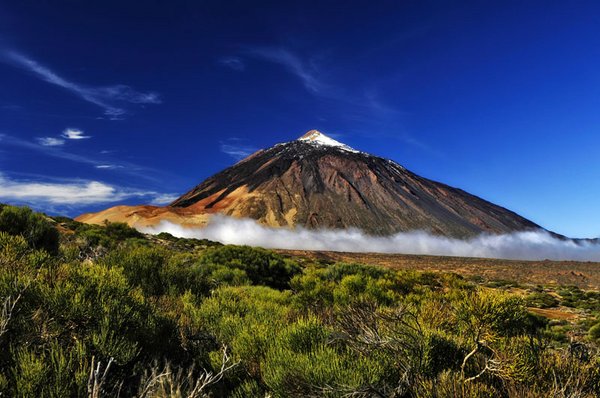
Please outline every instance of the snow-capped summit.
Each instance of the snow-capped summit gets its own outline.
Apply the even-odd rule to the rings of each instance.
[[[302,141],[317,145],[337,147],[344,150],[352,152],[358,152],[358,151],[345,144],[342,143],[327,136],[321,132],[317,130],[310,130],[297,140]]]

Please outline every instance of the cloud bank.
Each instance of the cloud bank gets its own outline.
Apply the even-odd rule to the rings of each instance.
[[[531,231],[500,235],[483,235],[467,240],[454,239],[432,235],[422,231],[400,233],[386,237],[378,237],[367,235],[357,229],[339,230],[310,230],[302,228],[291,229],[266,227],[248,219],[236,219],[215,214],[205,228],[188,228],[165,221],[153,227],[144,228],[143,232],[155,234],[165,232],[180,237],[207,239],[229,244],[249,245],[270,248],[307,250],[328,250],[332,251],[422,254],[530,260],[542,260],[546,259],[561,260],[600,261],[600,245],[588,242],[582,243],[557,239],[545,231]]]

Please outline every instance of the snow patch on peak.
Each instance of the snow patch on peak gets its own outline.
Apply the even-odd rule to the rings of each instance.
[[[351,152],[360,152],[347,145],[337,141],[316,130],[310,130],[297,140],[305,142],[315,145],[324,146],[330,146],[334,147]]]

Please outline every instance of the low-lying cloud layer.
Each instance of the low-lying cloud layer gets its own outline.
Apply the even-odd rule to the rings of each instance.
[[[534,260],[552,259],[553,260],[600,261],[600,245],[589,242],[579,243],[569,240],[560,240],[542,230],[499,235],[483,235],[467,240],[461,240],[436,236],[420,231],[401,233],[386,237],[377,237],[365,234],[358,229],[340,230],[310,230],[302,228],[291,229],[266,227],[248,219],[238,219],[217,215],[211,219],[208,226],[201,228],[188,228],[165,221],[153,227],[144,228],[144,232],[151,233],[167,232],[175,236],[213,240],[228,244],[259,246],[267,248],[338,251],[419,254]]]

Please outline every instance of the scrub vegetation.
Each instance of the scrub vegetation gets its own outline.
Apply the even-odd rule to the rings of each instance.
[[[571,286],[535,286],[501,283],[444,272],[402,270],[349,263],[323,263],[252,247],[225,246],[209,241],[176,238],[167,234],[145,236],[123,224],[86,225],[61,217],[51,218],[24,208],[1,206],[0,211],[0,395],[8,397],[514,397],[594,397],[600,395],[600,317],[600,293]]]

